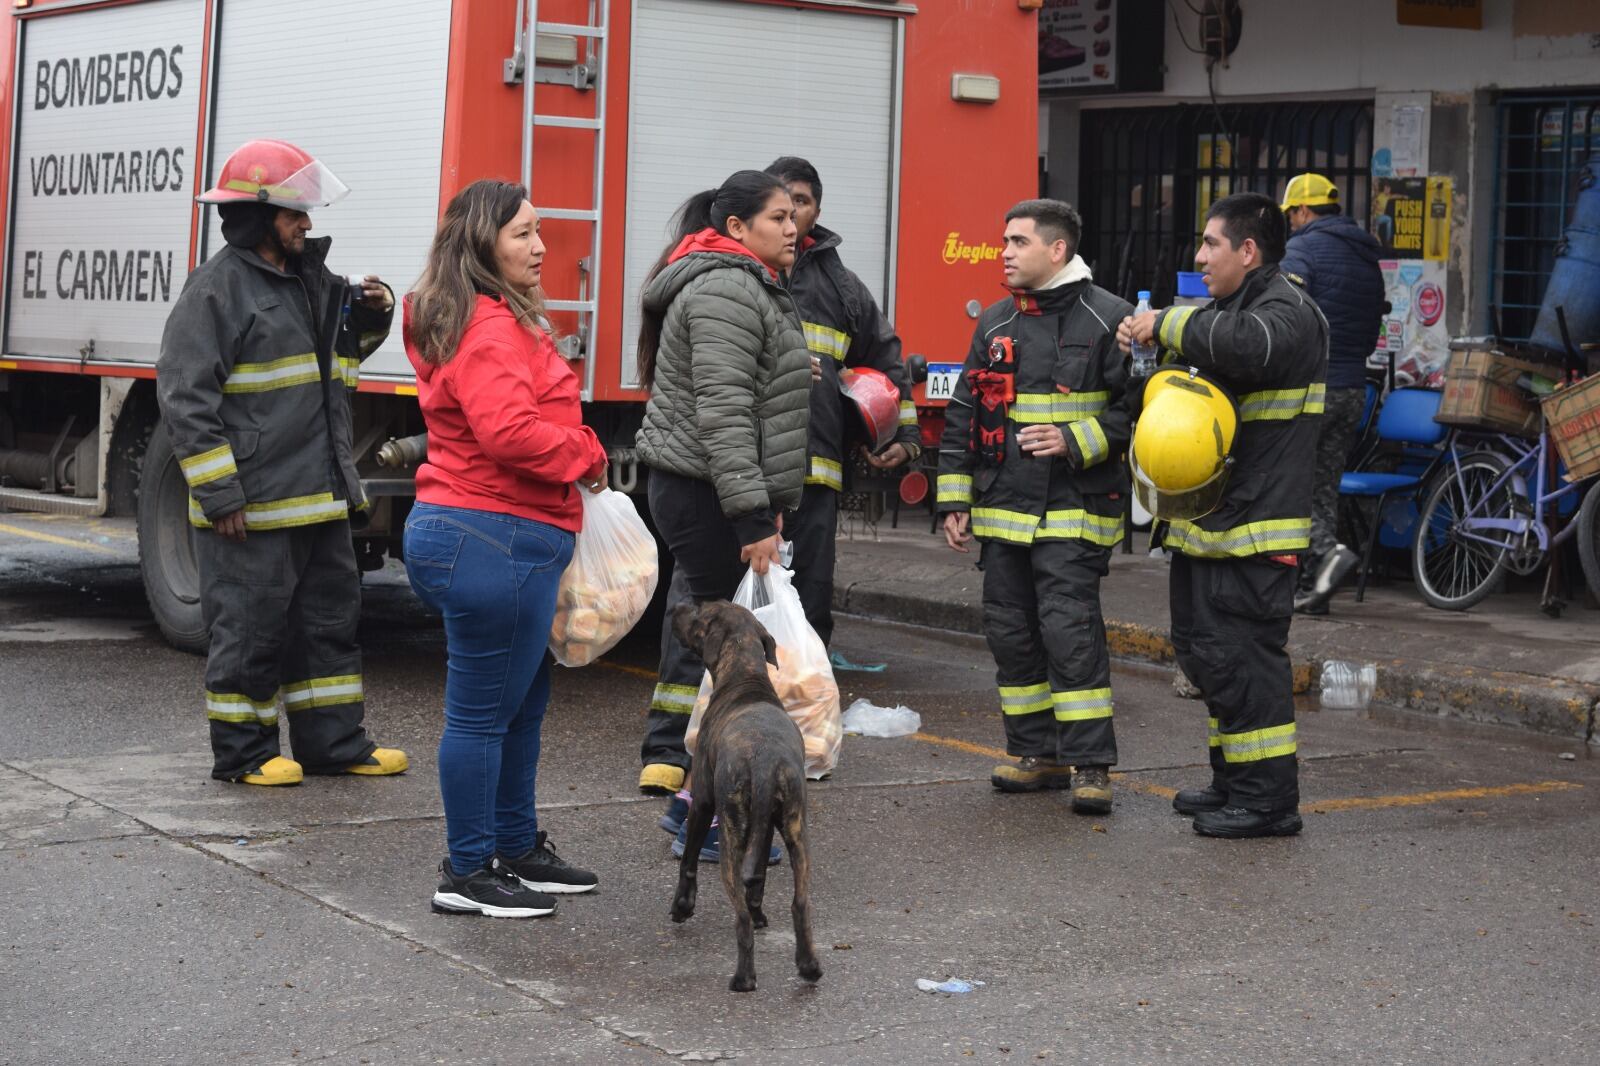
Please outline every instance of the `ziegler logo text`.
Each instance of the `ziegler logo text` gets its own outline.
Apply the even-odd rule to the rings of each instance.
[[[962,242],[959,232],[952,232],[947,235],[943,248],[942,259],[945,264],[952,265],[962,262],[976,264],[999,259],[1003,250],[1002,246],[980,243],[975,245]]]

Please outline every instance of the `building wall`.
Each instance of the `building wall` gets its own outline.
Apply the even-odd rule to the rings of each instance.
[[[1245,4],[1239,48],[1211,75],[1218,101],[1369,98],[1375,102],[1374,150],[1391,147],[1391,119],[1398,108],[1423,107],[1419,172],[1453,178],[1452,243],[1447,269],[1447,325],[1452,335],[1488,329],[1488,247],[1494,182],[1495,98],[1501,91],[1600,86],[1600,3],[1593,0],[1485,0],[1482,30],[1440,29],[1397,25],[1395,0],[1274,0]],[[1041,109],[1041,150],[1046,153],[1052,192],[1070,201],[1076,194],[1079,115],[1086,108],[1202,103],[1210,99],[1205,59],[1185,45],[1198,45],[1198,19],[1180,2],[1165,10],[1165,89],[1159,94],[1088,96],[1047,99]],[[1175,28],[1172,16],[1174,6],[1182,20]]]

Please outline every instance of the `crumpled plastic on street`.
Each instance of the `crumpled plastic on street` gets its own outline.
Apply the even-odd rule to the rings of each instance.
[[[920,729],[921,719],[918,713],[902,705],[891,707],[878,706],[861,697],[852,703],[842,717],[841,723],[844,732],[862,736],[888,738],[914,734]]]
[[[982,981],[969,981],[951,978],[943,982],[935,982],[928,979],[920,978],[915,981],[918,990],[931,993],[938,992],[949,994],[963,994],[971,992],[986,983]]]

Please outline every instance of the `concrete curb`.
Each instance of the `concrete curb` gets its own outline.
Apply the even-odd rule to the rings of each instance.
[[[1398,659],[1378,662],[1375,700],[1430,715],[1516,728],[1540,734],[1573,739],[1600,748],[1595,724],[1600,711],[1600,685],[1514,672],[1482,670],[1429,661]],[[981,607],[976,604],[946,602],[862,583],[834,589],[834,609],[846,614],[981,635]],[[1109,652],[1118,659],[1157,664],[1173,664],[1175,655],[1166,628],[1106,619]],[[1294,692],[1300,694],[1312,693],[1324,662],[1340,658],[1335,649],[1291,643],[1289,649],[1294,669]]]

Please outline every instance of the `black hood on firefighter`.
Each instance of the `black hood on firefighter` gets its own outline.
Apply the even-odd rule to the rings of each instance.
[[[221,203],[218,208],[223,236],[228,245],[245,250],[253,250],[274,234],[274,222],[280,208],[272,204],[253,202]]]

